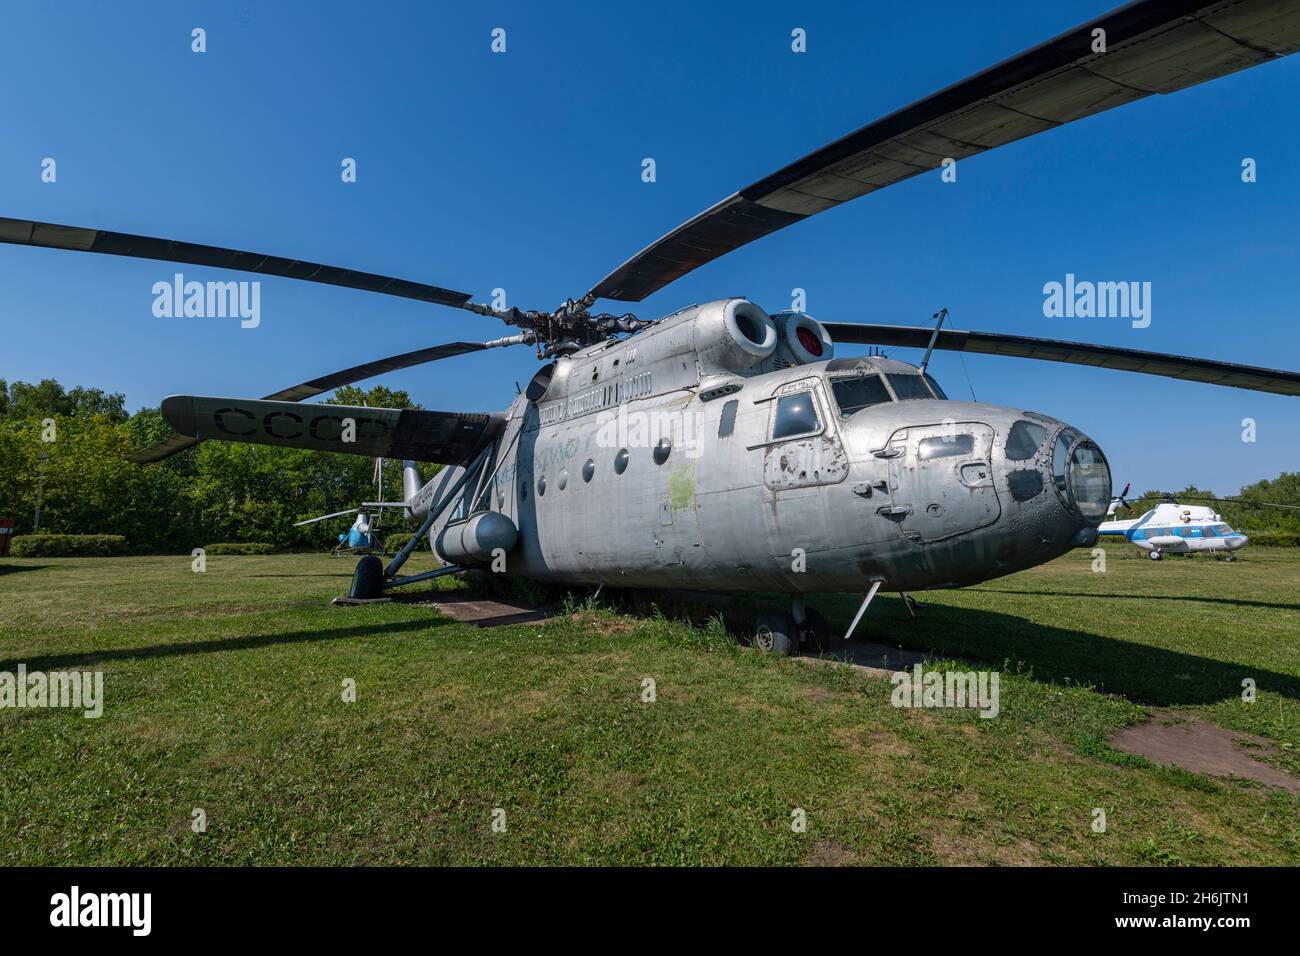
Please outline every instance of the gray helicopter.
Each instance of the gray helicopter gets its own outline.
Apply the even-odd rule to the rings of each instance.
[[[1102,367],[1300,396],[1300,374],[1175,355],[943,327],[947,312],[935,313],[933,328],[822,322],[796,311],[772,315],[741,296],[689,307],[657,321],[590,311],[601,298],[635,302],[731,250],[843,202],[944,165],[1155,93],[1169,93],[1300,50],[1300,0],[1139,0],[1095,19],[868,125],[728,197],[637,253],[581,297],[550,311],[499,310],[442,287],[254,253],[26,220],[0,219],[0,241],[187,263],[320,282],[462,308],[521,329],[505,339],[444,344],[360,365],[257,399],[168,396],[161,413],[177,434],[132,458],[155,462],[204,440],[238,441],[404,459],[404,513],[419,531],[387,565],[371,554],[358,562],[351,595],[371,599],[393,588],[475,566],[555,583],[789,593],[792,610],[762,614],[752,625],[755,645],[782,653],[828,646],[827,622],[803,602],[809,592],[866,592],[849,635],[880,588],[903,593],[965,586],[1034,566],[1094,541],[1111,499],[1111,472],[1098,444],[1067,423],[1038,412],[949,399],[926,369],[933,350],[978,352]],[[305,399],[382,373],[490,348],[528,344],[545,363],[505,412],[475,414],[304,404]],[[878,356],[836,358],[836,343],[926,349],[920,366]],[[415,546],[426,539],[443,566],[420,574],[399,573]],[[421,481],[415,461],[446,464],[430,482]]]

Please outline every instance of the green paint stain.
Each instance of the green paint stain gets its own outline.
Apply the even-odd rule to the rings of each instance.
[[[690,508],[694,504],[696,479],[694,462],[689,462],[682,465],[671,467],[669,477],[669,500],[671,508],[675,512],[682,511]]]

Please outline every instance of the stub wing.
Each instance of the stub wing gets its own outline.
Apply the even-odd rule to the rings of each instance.
[[[468,464],[499,432],[506,421],[502,415],[393,409],[200,396],[169,396],[160,406],[164,418],[179,435],[200,440],[234,441],[322,451],[458,465]]]

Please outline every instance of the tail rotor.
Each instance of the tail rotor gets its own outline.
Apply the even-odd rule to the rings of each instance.
[[[1122,491],[1117,495],[1112,496],[1107,513],[1109,515],[1114,514],[1118,508],[1122,506],[1130,514],[1134,513],[1134,509],[1128,501],[1127,497],[1132,483],[1126,483]]]

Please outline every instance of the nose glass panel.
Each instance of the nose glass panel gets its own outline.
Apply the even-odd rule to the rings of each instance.
[[[1055,444],[1053,459],[1053,470],[1058,487],[1089,522],[1099,522],[1103,519],[1111,497],[1111,476],[1107,462],[1096,444],[1067,429],[1058,438]]]

